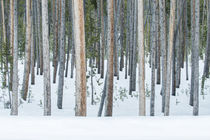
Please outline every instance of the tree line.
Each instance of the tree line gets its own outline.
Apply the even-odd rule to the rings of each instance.
[[[2,88],[8,89],[9,101],[11,109],[11,115],[18,115],[19,92],[21,100],[27,100],[29,97],[28,93],[29,84],[35,85],[35,81],[36,75],[43,75],[44,83],[43,87],[44,99],[44,115],[51,115],[51,93],[56,91],[51,91],[51,80],[54,84],[58,81],[57,94],[57,105],[58,109],[62,109],[63,102],[64,82],[64,78],[71,78],[75,77],[75,116],[86,116],[87,82],[87,68],[90,67],[91,87],[91,104],[94,105],[93,78],[94,73],[99,74],[104,84],[98,114],[101,117],[104,107],[104,116],[112,116],[113,112],[113,94],[114,76],[117,80],[129,79],[129,95],[132,95],[135,90],[139,93],[139,115],[142,116],[146,115],[145,75],[145,67],[147,59],[151,70],[150,116],[155,116],[155,95],[161,93],[162,99],[162,113],[167,117],[170,113],[170,96],[176,96],[176,91],[180,86],[182,78],[189,80],[189,58],[191,61],[191,81],[189,105],[193,106],[193,115],[199,115],[199,60],[204,58],[204,67],[200,92],[203,93],[205,79],[209,77],[210,47],[209,43],[210,29],[210,0],[1,0],[0,21],[1,19],[0,38],[0,59],[2,82]],[[18,60],[24,60],[24,72],[23,77],[18,77]],[[155,86],[161,84],[161,92],[157,93]],[[180,77],[184,66],[186,77]],[[21,90],[19,91],[19,78],[23,79],[21,86]],[[124,72],[124,77],[120,77],[120,72]],[[107,61],[107,67],[104,66]]]

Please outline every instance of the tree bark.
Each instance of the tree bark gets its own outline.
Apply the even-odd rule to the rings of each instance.
[[[12,90],[12,102],[11,111],[11,115],[18,115],[18,37],[17,22],[18,18],[17,13],[17,0],[12,0],[14,3],[14,32],[13,36],[14,34],[14,38],[13,55],[13,82],[12,87],[13,85]]]
[[[199,41],[200,37],[199,35],[200,27],[199,20],[200,6],[199,8],[200,4],[200,1],[196,0],[194,0],[195,6],[195,35],[193,51],[194,51],[194,64],[195,62],[194,67],[195,65],[194,70],[194,79],[191,80],[194,80],[193,93],[193,115],[197,116],[199,113]]]
[[[107,41],[108,49],[108,56],[107,79],[107,84],[106,89],[107,95],[105,107],[105,116],[112,116],[113,106],[113,60],[114,38],[114,0],[109,0],[107,4],[108,22],[108,43]]]
[[[60,23],[61,21],[60,28],[60,53],[59,57],[60,55],[59,68],[59,75],[58,88],[58,92],[57,105],[58,109],[62,109],[63,95],[64,78],[64,74],[65,60],[65,0],[61,0],[60,2],[61,6],[61,11],[60,16],[61,14],[60,20],[61,18]]]
[[[142,0],[138,0],[138,13],[137,11],[138,17],[138,30],[138,40],[137,38],[138,43],[139,57],[139,63],[138,67],[139,71],[139,115],[141,116],[145,116],[146,114],[146,109],[145,104],[146,106],[145,99],[145,65],[144,56],[145,58],[144,51],[144,19],[144,1]]]
[[[51,115],[51,93],[50,76],[50,56],[49,39],[49,31],[48,12],[48,1],[44,0],[43,2],[42,0],[42,27],[43,33],[42,31],[43,49],[43,60],[44,78],[44,115]]]
[[[150,108],[150,116],[154,116],[155,114],[155,58],[156,42],[156,32],[157,34],[156,25],[156,12],[157,4],[157,0],[152,0],[152,20],[151,25],[152,23],[151,28],[152,26],[151,31],[151,44],[152,42],[151,47],[151,91]]]
[[[31,0],[26,0],[26,13],[27,19],[26,23],[27,21],[26,28],[26,40],[25,51],[25,55],[24,72],[23,81],[21,93],[23,100],[26,100],[28,91],[29,77],[30,68],[31,60],[31,17],[30,13],[31,9]]]
[[[170,95],[171,79],[171,71],[172,63],[173,47],[174,33],[175,17],[176,1],[177,0],[171,0],[170,7],[170,12],[169,29],[169,37],[168,48],[167,65],[167,71],[166,75],[167,75],[166,83],[165,96],[165,100],[164,115],[167,116],[169,115],[170,103]]]
[[[165,5],[165,0],[159,0],[159,8],[160,12],[159,10],[160,16],[160,35],[161,45],[161,49],[162,65],[162,85],[161,89],[162,101],[162,112],[164,112],[165,98],[166,81],[167,63],[167,47],[166,38],[167,40],[166,33],[166,14],[165,7],[166,3]]]
[[[74,18],[74,24],[73,24],[75,28],[74,33],[75,46],[76,62],[76,100],[75,115],[78,116],[86,116],[86,74],[85,49],[85,36],[84,21],[84,17],[83,0],[73,0]]]

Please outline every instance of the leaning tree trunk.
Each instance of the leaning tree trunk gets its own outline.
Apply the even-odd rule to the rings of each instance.
[[[43,33],[42,31],[43,49],[43,54],[44,52],[43,58],[44,82],[44,115],[51,115],[51,93],[50,76],[50,56],[49,39],[49,34],[48,14],[48,1],[44,1],[46,0],[42,1],[42,27]]]
[[[29,77],[30,70],[31,56],[31,14],[30,16],[31,8],[31,0],[26,0],[26,13],[27,19],[26,23],[27,21],[26,28],[26,37],[25,54],[24,71],[23,81],[21,93],[23,100],[26,100],[28,91]]]
[[[170,7],[170,12],[169,29],[169,34],[168,49],[167,66],[166,81],[165,96],[165,100],[164,115],[167,116],[169,115],[170,103],[170,95],[171,79],[171,71],[172,63],[173,47],[174,33],[175,17],[176,0],[171,0]]]
[[[83,0],[73,0],[74,21],[74,39],[75,49],[76,65],[76,100],[75,115],[78,116],[86,116],[86,71],[85,52],[85,36],[84,21],[84,17]]]
[[[112,116],[113,104],[113,58],[114,40],[114,0],[109,0],[107,4],[108,22],[108,40],[107,44],[108,48],[108,56],[107,79],[107,84],[106,89],[107,95],[105,107],[105,116]]]

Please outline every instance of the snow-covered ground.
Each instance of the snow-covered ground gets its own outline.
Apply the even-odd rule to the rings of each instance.
[[[128,95],[129,83],[129,78],[124,80],[124,71],[120,73],[120,81],[115,78],[114,83],[114,101],[113,116],[138,116],[138,83],[136,86],[137,91],[133,92],[133,96]],[[43,116],[43,76],[36,75],[35,80],[35,85],[29,85],[29,100],[25,102],[20,104],[19,109],[19,116]],[[63,109],[57,109],[57,91],[58,85],[52,83],[51,87],[52,101],[52,116],[74,116],[75,96],[74,97],[75,89],[75,78],[71,79],[69,76],[65,78],[63,102]],[[190,79],[186,82],[185,69],[182,69],[181,75],[181,85],[179,89],[177,89],[177,96],[171,96],[170,111],[170,115],[187,115],[192,116],[192,108],[189,103]],[[101,93],[103,89],[103,79],[99,79],[99,75],[96,74],[93,78],[94,86],[94,92],[97,95],[94,95],[95,105],[91,105],[91,91],[90,76],[88,79],[87,86],[88,90],[87,107],[87,116],[97,116],[99,105]],[[205,82],[204,95],[200,95],[200,105],[199,115],[210,115],[210,81],[208,78]],[[146,109],[147,115],[149,115],[150,97],[149,98],[150,90],[151,72],[148,63],[146,65],[146,93],[148,96],[146,100]],[[160,94],[161,85],[156,85],[155,106],[155,115],[158,116],[164,115],[161,112],[161,102],[162,98]],[[4,99],[8,100],[8,90],[0,90],[0,97],[3,97],[3,93],[5,98],[0,98],[0,116],[8,116],[10,111],[9,109],[4,109]],[[23,70],[23,64],[19,60],[19,89],[21,89]],[[200,86],[201,84],[201,74],[203,71],[203,61],[200,61]],[[190,67],[189,69],[189,79],[190,77]],[[89,68],[87,74],[89,76]],[[69,72],[70,74],[70,67]]]
[[[6,117],[0,118],[0,140],[70,140],[68,139],[75,140],[210,140],[210,117],[149,117],[124,117],[102,118],[89,117],[85,118],[75,117],[70,117],[64,116],[66,117]]]
[[[94,94],[95,105],[91,105],[91,91],[90,76],[88,79],[87,86],[88,90],[87,107],[87,118],[78,118],[74,117],[75,96],[74,97],[75,87],[75,78],[71,79],[70,76],[64,79],[63,109],[57,109],[56,103],[57,99],[57,83],[51,85],[52,103],[52,117],[43,117],[43,77],[39,75],[36,75],[35,80],[35,85],[29,85],[29,100],[20,104],[19,107],[19,117],[9,117],[10,111],[9,109],[4,109],[4,102],[8,99],[7,90],[0,90],[0,123],[2,127],[0,127],[0,139],[5,140],[24,140],[57,139],[61,140],[70,139],[78,140],[83,139],[99,140],[108,139],[112,140],[122,139],[130,140],[139,139],[145,140],[156,139],[178,139],[191,140],[196,139],[209,140],[210,138],[210,92],[210,81],[208,78],[205,83],[204,95],[200,95],[200,102],[199,117],[192,117],[192,108],[189,103],[190,79],[186,82],[185,69],[182,69],[181,84],[180,88],[177,91],[177,96],[171,96],[170,109],[170,113],[171,117],[162,117],[161,108],[161,97],[160,93],[161,85],[156,85],[155,106],[155,117],[138,117],[138,85],[136,85],[137,91],[133,93],[133,96],[128,95],[129,83],[129,78],[124,80],[124,71],[120,73],[120,80],[114,80],[114,99],[113,118],[96,118],[100,101],[100,97],[103,87],[103,79],[100,79],[97,73],[93,78],[95,96]],[[147,62],[146,67],[146,92],[147,96],[146,103],[146,113],[149,116],[150,96],[149,98],[150,91],[151,71]],[[22,61],[19,61],[19,90],[21,88],[23,73],[23,65]],[[203,61],[200,61],[200,85],[203,69]],[[189,79],[190,77],[190,66],[189,68]],[[89,67],[88,69],[87,75],[89,75]]]

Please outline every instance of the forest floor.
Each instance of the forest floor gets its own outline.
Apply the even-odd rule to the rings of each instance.
[[[210,138],[210,111],[210,79],[205,80],[204,95],[199,95],[199,113],[200,117],[192,117],[193,108],[189,104],[189,98],[191,69],[189,65],[189,80],[186,82],[186,72],[185,68],[181,70],[181,84],[179,89],[177,89],[177,96],[171,96],[170,109],[170,113],[171,117],[162,117],[161,108],[161,102],[162,98],[160,94],[161,85],[156,85],[155,102],[155,117],[137,117],[139,104],[138,101],[138,85],[136,85],[137,92],[133,92],[132,96],[128,94],[129,86],[129,79],[124,79],[124,71],[120,72],[120,80],[114,79],[114,97],[113,118],[103,118],[101,119],[96,117],[98,112],[103,86],[103,79],[100,79],[98,74],[95,74],[93,78],[94,85],[93,89],[94,93],[94,98],[95,104],[91,106],[91,86],[90,69],[88,66],[87,75],[88,75],[87,84],[88,93],[87,100],[87,114],[88,118],[75,118],[74,113],[75,99],[74,95],[75,91],[75,78],[71,79],[69,75],[64,80],[63,109],[57,109],[57,91],[58,85],[51,83],[52,105],[52,117],[49,118],[43,117],[43,76],[36,75],[35,80],[35,85],[29,85],[29,96],[28,100],[24,102],[21,100],[19,107],[19,117],[15,118],[7,117],[10,113],[10,109],[4,109],[4,104],[8,99],[8,89],[0,89],[0,124],[5,127],[0,127],[0,132],[7,134],[20,133],[24,133],[19,139],[23,138],[28,140],[32,132],[34,135],[34,139],[48,139],[48,135],[52,134],[52,138],[60,135],[60,139],[71,138],[75,139],[78,135],[83,134],[76,139],[85,139],[88,135],[91,140],[98,139],[107,139],[113,137],[113,139],[130,139],[128,140],[139,139],[140,136],[147,140],[153,139],[154,137],[163,138],[163,131],[167,133],[168,138],[172,139],[172,136],[178,136],[173,139],[179,139],[183,136],[191,136],[184,139],[197,139],[199,135],[202,140],[206,138]],[[146,110],[147,116],[149,116],[151,71],[147,62],[145,69],[146,75]],[[19,61],[19,92],[21,88],[23,74],[23,61]],[[200,61],[199,65],[200,75],[200,86],[201,84],[201,78],[203,71],[203,61]],[[29,130],[21,130],[29,128],[35,130],[34,133]],[[0,139],[6,139],[5,135],[0,135]],[[52,80],[52,72],[53,70],[51,66],[51,82]],[[10,127],[15,127],[19,130],[14,129],[10,129]],[[106,131],[107,135],[101,135],[105,133]],[[197,133],[192,132],[199,130]],[[68,72],[70,75],[70,67]],[[45,137],[41,137],[42,133]],[[33,140],[31,136],[29,140]],[[41,127],[46,124],[46,127]],[[161,126],[159,130],[157,127]],[[90,137],[95,136],[94,139]],[[141,131],[144,135],[140,134]],[[23,127],[21,123],[24,123]],[[64,133],[68,131],[70,133]],[[188,135],[189,132],[192,135]]]
[[[128,92],[129,88],[129,76],[128,79],[123,78],[125,74],[123,70],[120,74],[120,80],[117,80],[115,76],[114,81],[114,99],[113,116],[138,116],[139,100],[138,102],[138,84],[136,84],[136,89],[137,91],[132,93],[132,97]],[[43,116],[43,76],[36,75],[35,80],[35,85],[29,85],[29,97],[25,103],[21,99],[21,103],[19,106],[19,116]],[[64,80],[63,108],[64,109],[57,109],[57,91],[58,85],[51,82],[52,105],[52,116],[74,116],[75,96],[75,78],[71,79],[69,74]],[[182,115],[186,116],[187,115],[192,116],[192,112],[193,108],[189,104],[190,81],[191,74],[191,69],[189,66],[189,80],[186,82],[186,70],[182,68],[181,77],[181,82],[180,87],[181,88],[177,89],[176,96],[171,96],[170,109],[170,115],[175,115],[177,116]],[[91,106],[91,87],[90,68],[88,68],[87,73],[87,95],[87,116],[97,116],[98,111],[102,92],[103,88],[103,84],[104,80],[97,74],[93,75],[93,84],[94,98],[95,104]],[[203,61],[201,61],[199,66],[200,70],[200,85],[199,92],[200,90],[199,103],[199,115],[210,115],[210,79],[206,79],[204,89],[204,95],[201,95],[201,78],[203,70]],[[146,94],[146,114],[149,115],[150,109],[150,91],[151,71],[147,62],[145,69]],[[155,98],[155,116],[160,116],[164,115],[161,112],[162,96],[160,95],[161,85],[156,85]],[[0,94],[0,115],[8,116],[10,111],[9,109],[4,109],[4,104],[8,99],[8,89],[1,89]],[[19,92],[21,89],[23,70],[23,61],[19,61]],[[51,73],[51,80],[52,82],[52,72]],[[70,67],[68,72],[70,75]],[[51,71],[53,71],[52,66]],[[137,72],[138,75],[138,69]]]

